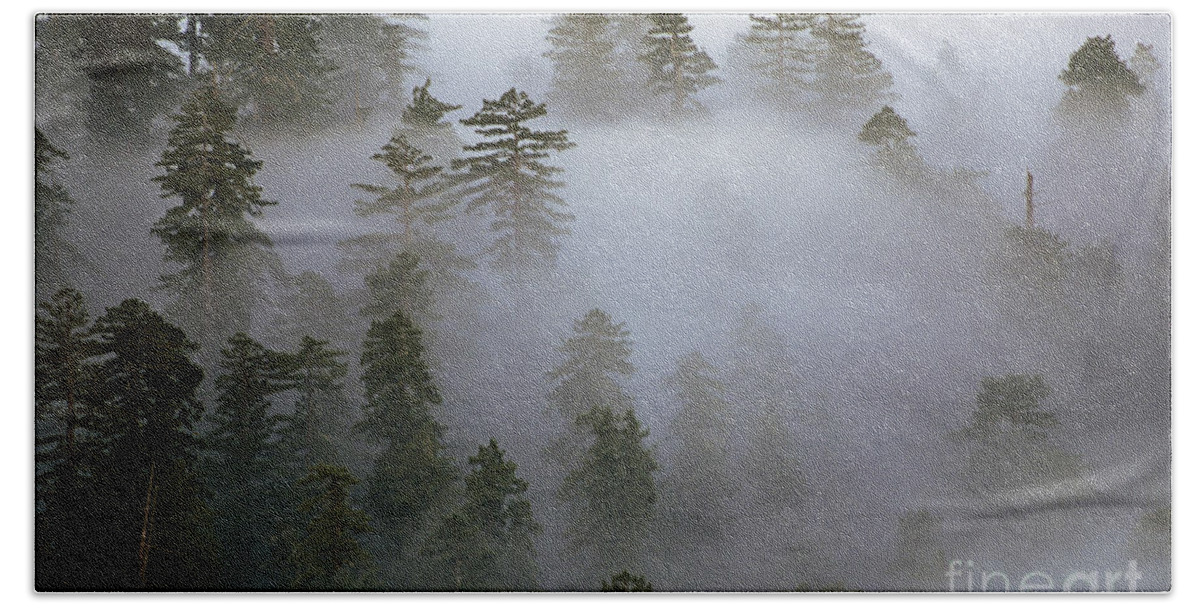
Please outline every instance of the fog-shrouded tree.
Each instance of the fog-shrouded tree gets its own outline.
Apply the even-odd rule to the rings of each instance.
[[[452,163],[453,168],[461,171],[455,177],[461,183],[458,193],[466,203],[466,212],[471,213],[487,208],[493,217],[490,227],[498,236],[488,249],[494,266],[502,270],[524,271],[553,266],[560,248],[558,238],[570,232],[566,225],[575,218],[565,210],[567,203],[553,192],[565,185],[552,177],[563,170],[544,161],[554,153],[575,147],[567,138],[567,130],[541,131],[530,129],[525,123],[547,115],[546,105],[537,103],[514,88],[503,94],[499,100],[484,100],[482,109],[470,118],[461,120],[485,140],[463,148],[469,155]]]
[[[442,404],[442,397],[434,383],[425,359],[421,332],[404,312],[399,310],[389,317],[372,322],[363,346],[362,379],[366,394],[364,418],[357,427],[383,449],[376,458],[367,489],[369,509],[384,544],[395,558],[386,577],[401,587],[415,584],[417,548],[432,519],[445,506],[457,475],[453,462],[445,453],[443,426],[435,420],[431,407]]]
[[[249,124],[266,129],[288,129],[303,133],[312,133],[322,128],[332,101],[330,76],[337,66],[330,60],[321,44],[321,18],[312,15],[217,14],[198,17],[203,55],[212,85],[220,88],[249,119]]]
[[[412,63],[416,42],[425,36],[424,32],[404,22],[412,15],[328,14],[318,17],[320,25],[316,38],[325,56],[336,66],[329,76],[330,89],[339,93],[338,106],[344,111],[353,110],[351,115],[357,124],[364,124],[371,117],[388,108],[399,108],[404,99],[394,98],[394,93],[400,90],[404,81],[416,68]]]
[[[338,445],[347,440],[350,428],[349,402],[344,392],[344,379],[348,369],[342,358],[348,353],[330,348],[330,343],[306,335],[301,338],[296,352],[290,354],[288,388],[296,394],[293,409],[281,422],[279,445],[287,463],[293,471],[323,463],[339,462]]]
[[[165,260],[181,267],[177,272],[162,277],[163,287],[177,294],[173,310],[185,325],[206,340],[223,340],[231,334],[250,329],[252,305],[261,298],[264,283],[270,276],[281,274],[279,262],[271,250],[272,242],[251,220],[275,202],[264,200],[253,178],[263,164],[251,157],[250,152],[228,137],[235,123],[235,109],[212,87],[200,87],[182,107],[160,161],[155,164],[166,172],[153,179],[160,184],[163,198],[179,199],[179,204],[169,209],[151,230],[166,246]]]
[[[645,553],[658,498],[654,475],[658,467],[654,454],[643,442],[650,432],[643,427],[632,408],[616,415],[610,407],[596,407],[582,417],[589,428],[589,446],[582,460],[566,477],[560,489],[560,496],[570,504],[572,516],[569,534],[572,545],[586,551],[597,572],[605,573],[624,568],[639,568],[644,566]]]
[[[718,68],[710,56],[694,42],[689,34],[694,28],[683,14],[650,14],[649,18],[652,24],[644,39],[644,51],[638,58],[648,67],[649,73],[647,85],[654,95],[669,98],[671,114],[704,109],[694,95],[703,89],[718,83],[720,79],[710,73]]]
[[[424,84],[413,87],[410,101],[404,106],[397,135],[402,135],[417,148],[432,156],[434,164],[445,167],[462,152],[462,143],[455,132],[453,124],[445,119],[447,115],[462,108],[462,106],[448,103],[438,99],[429,90],[433,81],[427,77]]]
[[[66,188],[55,175],[55,166],[68,159],[67,153],[55,147],[39,128],[35,128],[35,186],[34,199],[35,287],[39,300],[44,300],[69,284],[70,274],[68,269],[80,259],[79,253],[67,233],[67,224],[74,202]]]
[[[71,586],[80,589],[197,589],[216,584],[215,547],[211,531],[211,515],[198,471],[199,443],[197,429],[204,407],[195,394],[204,374],[189,358],[196,347],[180,329],[170,324],[141,300],[128,299],[106,311],[93,325],[98,355],[94,397],[97,411],[95,433],[99,447],[92,483],[92,502],[88,538],[90,568],[75,572]]]
[[[633,407],[633,399],[621,385],[621,380],[630,376],[635,371],[629,360],[632,354],[632,343],[624,323],[617,323],[606,313],[599,309],[592,309],[574,324],[572,336],[563,340],[558,350],[566,359],[548,374],[548,379],[556,383],[549,396],[550,404],[560,415],[567,428],[566,433],[552,444],[552,456],[563,464],[571,465],[581,457],[586,445],[586,438],[591,426],[584,416],[594,410],[607,408],[613,411],[623,412]]]
[[[1135,51],[1128,63],[1129,67],[1137,77],[1140,83],[1144,86],[1150,86],[1156,78],[1158,72],[1162,67],[1161,63],[1154,52],[1154,45],[1138,42],[1135,47]]]
[[[900,515],[894,557],[891,567],[901,581],[899,589],[911,591],[940,591],[946,589],[946,571],[948,562],[945,546],[942,519],[925,510],[907,510]]]
[[[1015,492],[1034,494],[1052,491],[1055,483],[1078,478],[1085,472],[1080,455],[1063,451],[1053,443],[1050,431],[1060,426],[1059,416],[1044,403],[1051,395],[1050,388],[1041,375],[1008,374],[983,378],[970,423],[956,435],[967,441],[970,452],[964,475],[969,492],[986,496],[1011,495]]]
[[[776,107],[785,110],[795,110],[804,107],[807,102],[808,86],[813,69],[812,47],[808,35],[816,20],[815,15],[798,13],[777,13],[770,15],[750,15],[751,25],[750,32],[740,38],[740,42],[749,52],[750,60],[749,67],[757,78],[756,94]]]
[[[627,116],[632,109],[629,81],[629,69],[622,64],[623,57],[618,51],[621,42],[618,37],[616,16],[601,14],[563,14],[555,16],[546,38],[552,49],[542,54],[549,59],[553,67],[551,86],[547,99],[554,110],[573,120],[593,120],[612,121]]]
[[[894,174],[912,179],[922,173],[923,163],[918,155],[915,147],[910,140],[917,135],[909,126],[907,120],[898,114],[891,106],[885,105],[863,125],[858,135],[858,140],[876,148],[876,159],[885,169]]]
[[[729,542],[735,531],[734,525],[740,509],[733,502],[740,492],[734,476],[734,456],[729,447],[733,440],[733,409],[727,398],[727,390],[719,378],[719,371],[697,351],[680,358],[668,382],[674,393],[679,408],[671,427],[668,443],[671,453],[670,466],[666,468],[662,486],[662,513],[674,540],[661,540],[670,555],[685,556],[680,561],[693,564],[705,564],[720,557],[696,560],[695,555],[711,552],[720,555],[730,550]],[[707,569],[702,572],[686,572],[695,584],[703,584],[699,578],[712,575]]]
[[[1069,58],[1067,68],[1060,73],[1059,79],[1067,88],[1058,107],[1059,115],[1069,121],[1080,121],[1097,124],[1105,121],[1124,117],[1128,109],[1130,98],[1140,96],[1145,89],[1137,75],[1118,55],[1115,49],[1116,42],[1111,35],[1090,37]]]
[[[402,251],[391,259],[386,266],[382,265],[365,277],[364,282],[366,286],[366,302],[362,309],[363,315],[375,319],[386,319],[398,310],[404,311],[406,315],[417,321],[426,322],[435,318],[432,303],[432,296],[428,284],[429,271],[420,268],[420,258],[409,251]]]
[[[82,294],[73,289],[64,288],[40,304],[35,316],[35,552],[35,581],[39,591],[72,586],[71,573],[87,566],[90,482],[98,448],[95,435],[88,430],[96,424],[92,393],[96,349],[89,326],[89,318]]]
[[[298,274],[287,277],[277,289],[275,303],[277,312],[270,321],[268,344],[277,349],[288,348],[307,337],[331,343],[341,350],[349,348],[358,340],[354,337],[361,332],[351,314],[351,304],[339,293],[325,276],[312,271],[304,271]]]
[[[619,573],[612,576],[609,580],[601,582],[601,592],[650,592],[654,591],[653,587],[643,576],[631,574],[628,570],[624,570]]]
[[[272,411],[279,394],[289,387],[291,362],[285,354],[267,349],[245,333],[240,332],[230,337],[221,353],[221,373],[216,379],[217,403],[210,416],[210,428],[205,437],[206,452],[209,458],[206,477],[214,496],[214,528],[222,549],[221,586],[236,589],[255,589],[276,588],[284,583],[274,564],[271,538],[281,526],[286,503],[284,470],[275,449],[279,419]]]
[[[422,552],[428,560],[426,566],[431,573],[430,584],[432,588],[462,591],[500,591],[533,590],[538,587],[533,539],[542,529],[533,516],[530,503],[524,496],[529,484],[517,475],[517,464],[509,460],[493,438],[486,446],[480,446],[476,455],[469,458],[470,471],[465,478],[466,487],[463,503],[443,519],[428,540]]]
[[[814,111],[818,119],[836,123],[846,118],[861,120],[891,97],[892,75],[884,69],[882,62],[868,50],[864,36],[865,26],[856,14],[822,14],[811,27],[812,40],[813,74],[810,87],[816,99]]]
[[[309,466],[306,475],[295,482],[296,493],[301,500],[295,508],[297,525],[287,531],[288,550],[287,563],[290,569],[289,587],[308,590],[345,591],[369,587],[374,581],[374,560],[363,544],[365,536],[374,530],[369,517],[350,503],[352,487],[361,482],[344,467],[323,463]]]

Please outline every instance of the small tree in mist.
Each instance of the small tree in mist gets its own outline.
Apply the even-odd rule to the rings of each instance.
[[[394,582],[401,585],[412,584],[411,551],[436,508],[444,505],[457,474],[453,463],[445,454],[442,426],[434,419],[430,407],[443,403],[424,358],[420,329],[415,327],[404,312],[396,311],[391,317],[373,322],[363,345],[362,378],[366,393],[365,418],[357,427],[374,441],[384,446],[376,459],[367,490],[370,510],[385,543],[399,553],[392,569]]]
[[[611,121],[626,116],[631,107],[628,83],[628,69],[622,67],[619,53],[616,17],[602,14],[562,14],[554,17],[553,24],[546,37],[552,48],[542,56],[549,58],[554,68],[548,100],[555,109],[574,119],[601,120]]]
[[[625,411],[633,408],[633,400],[620,385],[620,378],[630,376],[635,370],[629,360],[632,353],[632,344],[624,323],[615,323],[608,314],[598,309],[592,309],[581,319],[574,323],[574,335],[564,340],[558,349],[567,359],[547,375],[556,385],[549,395],[550,403],[561,415],[568,426],[567,434],[552,446],[552,455],[563,464],[572,465],[581,455],[590,423],[583,417],[593,410],[605,408],[615,411]]]
[[[413,145],[431,155],[434,162],[446,166],[462,151],[462,143],[455,132],[452,123],[443,119],[446,115],[463,107],[438,100],[429,90],[432,79],[426,78],[425,83],[412,89],[411,100],[404,107],[401,114],[401,123],[397,134],[402,135]]]
[[[942,538],[942,520],[924,509],[917,511],[906,511],[900,515],[896,544],[896,550],[892,568],[902,580],[899,589],[914,591],[939,591],[945,589],[946,579],[945,572],[949,563]]]
[[[397,183],[393,185],[351,184],[355,188],[376,196],[372,201],[355,201],[355,214],[366,217],[381,214],[394,215],[396,220],[402,227],[402,248],[413,251],[419,226],[431,227],[450,218],[448,213],[455,201],[441,196],[446,191],[446,183],[442,175],[442,167],[431,165],[432,157],[410,145],[404,135],[396,135],[372,158],[387,166]]]
[[[817,98],[817,111],[820,116],[837,120],[849,117],[863,116],[889,97],[893,81],[891,74],[884,70],[882,62],[868,50],[864,36],[865,27],[854,14],[824,14],[810,27],[813,39],[813,76],[810,87]]]
[[[235,122],[235,111],[214,88],[198,88],[175,118],[176,124],[168,139],[168,147],[157,164],[166,173],[153,179],[160,184],[163,198],[181,198],[181,203],[167,211],[151,230],[166,244],[166,261],[183,266],[178,272],[161,277],[165,287],[177,293],[175,310],[188,327],[198,331],[205,339],[220,338],[249,329],[252,304],[259,299],[266,272],[279,272],[279,262],[270,250],[271,240],[250,221],[266,207],[276,203],[261,199],[261,189],[252,179],[263,163],[252,159],[248,151],[227,137]]]
[[[39,128],[35,128],[35,198],[34,202],[35,220],[34,228],[35,248],[35,287],[40,300],[48,297],[69,283],[68,267],[70,263],[79,261],[79,253],[66,234],[67,223],[74,203],[67,190],[56,178],[54,170],[57,164],[68,159],[67,153],[55,147]]]
[[[750,67],[760,80],[757,94],[786,110],[798,109],[804,105],[808,91],[808,82],[812,72],[812,51],[807,34],[815,22],[815,14],[777,13],[769,16],[750,15],[751,27],[749,34],[741,37],[741,42],[751,51],[752,59]]]
[[[652,586],[643,576],[631,574],[628,570],[624,570],[620,573],[612,576],[610,580],[606,581],[601,581],[601,592],[650,592],[654,591]]]
[[[653,475],[658,467],[653,453],[642,444],[650,432],[642,427],[633,410],[628,408],[620,418],[609,407],[595,407],[582,420],[590,427],[591,443],[582,461],[565,479],[560,489],[560,496],[572,504],[574,520],[570,529],[571,540],[576,546],[588,549],[596,566],[603,572],[610,572],[623,565],[639,565],[642,561],[658,496]]]
[[[398,107],[403,100],[390,98],[389,93],[399,90],[406,78],[416,68],[411,63],[417,40],[426,37],[424,32],[406,23],[397,20],[397,16],[351,14],[318,16],[320,28],[315,35],[324,55],[337,67],[329,74],[330,90],[340,93],[339,104],[342,108],[352,109],[354,121],[361,125],[381,108],[389,106]]]
[[[327,56],[320,42],[322,26],[320,17],[305,15],[238,15],[218,14],[199,17],[203,54],[214,87],[220,87],[250,118],[252,123],[267,128],[290,128],[307,134],[316,130],[332,102],[329,79],[336,66]]]
[[[1096,122],[1123,116],[1127,110],[1130,98],[1142,95],[1144,88],[1137,75],[1117,54],[1112,36],[1090,36],[1082,46],[1070,56],[1067,67],[1058,77],[1069,89],[1063,94],[1059,109],[1060,115],[1070,119],[1084,119]]]
[[[269,350],[244,333],[238,333],[230,338],[221,353],[221,374],[216,378],[217,404],[210,417],[211,429],[204,438],[210,462],[206,476],[214,493],[215,531],[222,546],[223,564],[221,575],[224,586],[240,589],[271,588],[282,582],[272,567],[271,535],[279,528],[284,496],[280,492],[283,470],[273,446],[279,421],[271,412],[274,396],[288,388],[291,362],[285,354]]]
[[[1137,76],[1138,80],[1143,86],[1148,87],[1155,81],[1158,71],[1162,68],[1162,64],[1155,55],[1153,46],[1138,42],[1135,47],[1135,51],[1129,61],[1129,68]]]
[[[291,571],[290,586],[301,589],[343,591],[362,588],[371,582],[374,569],[372,557],[362,545],[360,539],[373,530],[365,512],[350,505],[350,491],[360,481],[343,467],[326,464],[318,464],[310,467],[307,475],[296,482],[296,493],[302,498],[296,509],[298,526],[288,531],[289,543],[288,563]]]
[[[858,135],[858,140],[876,148],[876,159],[887,171],[902,177],[915,178],[923,169],[923,163],[917,154],[916,149],[909,140],[917,135],[911,129],[905,119],[896,113],[892,107],[886,105],[864,124]]]
[[[971,491],[984,494],[1005,491],[1049,492],[1051,483],[1080,476],[1084,469],[1080,456],[1061,451],[1050,440],[1049,431],[1059,426],[1058,416],[1043,403],[1052,393],[1041,375],[1009,374],[1004,376],[983,378],[970,424],[957,434],[969,442],[970,455],[964,476]]]
[[[529,501],[524,497],[529,484],[516,475],[517,465],[507,458],[493,438],[487,446],[480,446],[477,454],[468,460],[473,470],[465,477],[466,487],[465,500],[461,506],[444,518],[427,542],[423,552],[429,560],[427,566],[431,573],[431,586],[438,589],[489,591],[530,590],[536,589],[537,569],[534,560],[533,538],[542,530],[533,517]]]
[[[678,113],[688,110],[698,110],[703,108],[693,96],[699,91],[721,81],[710,73],[718,67],[708,54],[694,43],[689,34],[694,28],[683,14],[653,14],[649,16],[652,26],[644,40],[645,51],[638,57],[649,69],[648,87],[655,95],[669,97],[671,113]]]
[[[575,218],[561,209],[566,207],[566,202],[551,191],[563,187],[564,183],[551,178],[563,169],[542,162],[554,151],[564,151],[575,145],[567,140],[567,131],[535,131],[523,124],[547,114],[546,106],[532,101],[525,93],[511,89],[495,101],[484,99],[483,108],[472,117],[461,121],[464,125],[476,127],[475,132],[487,139],[477,144],[464,147],[464,151],[477,154],[453,162],[453,168],[464,170],[456,177],[463,186],[460,191],[469,213],[488,207],[495,218],[490,229],[500,235],[488,249],[497,268],[509,270],[527,270],[554,264],[559,248],[557,238],[568,233],[567,223]]]

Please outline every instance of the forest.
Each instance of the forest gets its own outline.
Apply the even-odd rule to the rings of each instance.
[[[1171,589],[1171,18],[1165,14],[570,14],[41,14],[35,23],[34,588],[49,591],[1019,591],[1037,573],[1055,590],[1161,591]]]

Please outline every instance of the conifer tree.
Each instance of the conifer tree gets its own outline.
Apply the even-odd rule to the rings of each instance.
[[[601,409],[623,412],[633,407],[633,400],[620,385],[621,378],[630,376],[635,371],[629,360],[632,350],[629,332],[622,323],[614,323],[608,314],[598,309],[593,309],[574,324],[574,335],[564,340],[558,349],[567,359],[547,375],[556,384],[549,397],[552,406],[560,413],[567,425],[567,432],[553,447],[555,457],[565,464],[572,465],[581,456],[590,424],[585,418],[590,412]]]
[[[425,83],[412,89],[411,100],[404,107],[401,114],[401,124],[398,135],[402,135],[414,146],[432,156],[434,162],[441,166],[448,166],[453,159],[457,158],[462,149],[462,143],[456,134],[451,122],[443,120],[447,114],[459,110],[462,106],[443,102],[430,93],[431,79],[426,78]]]
[[[671,113],[679,113],[686,110],[695,110],[703,108],[693,96],[701,90],[720,81],[709,73],[718,67],[706,52],[698,47],[688,35],[694,28],[683,14],[651,14],[650,18],[652,25],[644,40],[645,50],[638,58],[649,67],[648,85],[654,94],[669,97]]]
[[[488,591],[532,590],[536,588],[536,565],[534,561],[533,537],[540,533],[540,527],[534,519],[529,501],[524,497],[529,484],[516,475],[517,464],[507,459],[493,437],[487,446],[480,446],[477,455],[469,458],[472,471],[465,477],[466,489],[464,503],[443,519],[428,541],[423,552],[430,560],[428,566],[433,576],[432,587],[442,589]]]
[[[865,27],[854,14],[824,14],[810,27],[813,39],[813,76],[810,87],[817,98],[816,112],[827,119],[858,118],[865,115],[890,97],[893,80],[891,74],[884,70],[882,62],[869,51],[864,36]]]
[[[348,353],[329,348],[329,342],[303,336],[296,353],[291,355],[289,387],[296,395],[293,413],[284,418],[280,436],[281,447],[293,468],[313,466],[320,463],[339,462],[337,444],[348,427],[346,423],[348,411],[343,381],[348,369],[341,359]]]
[[[549,59],[554,67],[548,101],[553,107],[572,119],[613,120],[625,116],[630,109],[627,70],[621,68],[616,31],[616,17],[602,14],[563,14],[555,17],[546,38],[552,49],[542,54]]]
[[[643,561],[646,540],[658,498],[653,475],[657,465],[652,452],[642,444],[649,432],[642,427],[633,410],[628,408],[620,417],[607,407],[594,409],[584,416],[584,422],[590,426],[591,444],[581,464],[568,475],[560,489],[560,496],[572,505],[576,517],[570,532],[574,546],[590,550],[592,560],[600,572],[612,572],[619,568],[638,567]]]
[[[1123,117],[1127,111],[1130,98],[1140,96],[1145,90],[1137,75],[1117,54],[1112,36],[1090,36],[1082,46],[1070,56],[1067,67],[1058,77],[1068,88],[1062,98],[1059,108],[1060,115],[1071,120],[1085,120],[1099,122],[1109,119]]]
[[[199,449],[196,428],[204,408],[195,394],[203,373],[188,357],[197,348],[178,328],[167,323],[145,303],[131,298],[110,309],[93,324],[99,355],[94,396],[97,410],[96,435],[100,450],[94,476],[94,501],[88,538],[90,569],[77,573],[76,588],[169,589],[177,590],[202,588],[214,584],[215,550],[211,533],[211,517],[197,472]]]
[[[411,584],[410,552],[429,519],[444,502],[457,475],[452,462],[445,454],[442,426],[435,420],[430,409],[443,401],[425,362],[420,331],[403,311],[396,311],[391,317],[373,322],[364,342],[362,360],[362,380],[366,391],[365,416],[359,427],[369,437],[384,447],[376,459],[367,490],[370,510],[385,543],[400,555],[394,563],[393,582],[402,585]]]
[[[396,179],[396,185],[351,184],[356,188],[376,196],[372,201],[356,201],[355,214],[362,216],[370,216],[378,214],[392,214],[403,228],[403,249],[413,250],[418,224],[429,226],[448,219],[448,212],[454,201],[440,197],[447,185],[441,175],[442,167],[429,164],[433,158],[410,145],[404,135],[396,135],[383,147],[382,152],[374,154],[371,158],[385,164]]]
[[[333,344],[341,350],[351,346],[352,335],[361,333],[349,314],[349,305],[324,276],[312,271],[305,271],[288,278],[279,291],[277,303],[278,311],[270,325],[271,345],[275,348],[287,348],[308,336]]]
[[[523,124],[547,114],[546,106],[532,101],[525,93],[511,89],[495,101],[484,100],[482,109],[470,118],[461,121],[464,125],[476,127],[475,132],[487,139],[477,144],[464,147],[464,151],[477,154],[453,161],[453,169],[466,169],[455,177],[464,185],[458,192],[465,201],[468,214],[488,207],[494,217],[490,230],[500,235],[488,249],[497,268],[510,270],[526,270],[553,264],[559,249],[557,238],[569,232],[565,224],[573,220],[573,215],[559,209],[566,206],[566,202],[552,191],[565,185],[551,177],[563,169],[544,163],[552,151],[563,151],[575,145],[567,140],[567,131],[535,131]]]
[[[204,15],[200,20],[204,53],[214,87],[219,87],[260,126],[268,128],[289,128],[308,134],[318,129],[324,113],[331,104],[330,73],[337,67],[326,55],[320,41],[321,23],[319,17],[303,15]]]
[[[157,164],[166,173],[153,179],[160,184],[164,198],[178,198],[182,200],[154,225],[153,231],[167,247],[166,261],[183,266],[178,272],[162,277],[163,285],[177,293],[176,309],[189,328],[219,339],[249,328],[251,304],[257,299],[265,272],[279,273],[279,263],[270,250],[271,240],[250,221],[266,207],[276,203],[261,199],[261,188],[252,181],[262,163],[251,158],[249,151],[227,137],[235,122],[234,108],[225,102],[216,89],[208,87],[198,89],[175,117],[176,125],[168,139],[168,147]]]
[[[35,129],[35,287],[41,299],[48,297],[67,285],[69,277],[68,267],[78,261],[78,252],[66,235],[67,222],[74,203],[65,187],[57,181],[54,171],[56,164],[69,158],[67,154],[53,145],[40,129]]]
[[[88,326],[89,320],[81,293],[65,287],[40,306],[35,318],[35,503],[36,583],[39,590],[59,589],[72,586],[71,574],[87,564],[88,513],[90,506],[92,467],[95,463],[97,446],[90,428],[94,428],[95,417],[91,399],[94,363],[89,360],[96,352]]]
[[[749,15],[752,24],[750,32],[741,39],[752,52],[752,62],[749,66],[760,79],[758,94],[783,109],[796,109],[804,105],[812,69],[812,49],[806,35],[815,23],[815,16],[810,14],[788,13],[778,13],[768,16]]]
[[[887,170],[896,175],[909,178],[923,173],[924,165],[910,139],[917,134],[910,129],[906,120],[895,112],[891,106],[886,105],[864,124],[858,135],[858,140],[876,148],[876,160]]]
[[[396,15],[331,14],[318,17],[320,26],[316,38],[323,52],[336,67],[329,76],[331,90],[341,92],[340,104],[344,108],[352,110],[354,120],[361,125],[372,115],[387,106],[398,106],[399,100],[389,98],[389,92],[399,90],[404,80],[415,68],[411,62],[416,40],[425,36],[424,32],[399,20]]]
[[[272,568],[270,537],[279,526],[285,498],[280,491],[283,470],[273,448],[279,418],[272,413],[273,397],[287,388],[291,363],[284,354],[269,350],[242,332],[231,337],[221,352],[223,373],[216,378],[217,404],[211,416],[212,427],[205,439],[211,462],[207,476],[214,492],[215,528],[224,554],[222,576],[225,586],[237,589],[257,589],[270,588],[282,583]]]
[[[433,319],[432,298],[427,285],[429,272],[420,268],[420,259],[408,251],[402,251],[391,260],[387,266],[381,266],[365,278],[367,290],[367,303],[362,310],[363,314],[371,318],[380,319],[387,318],[398,310],[404,311],[408,316],[427,322]]]
[[[372,557],[362,545],[360,539],[372,530],[369,518],[362,510],[353,507],[349,502],[351,488],[361,482],[345,468],[328,464],[318,464],[309,468],[306,476],[297,481],[297,493],[303,498],[296,509],[300,524],[290,532],[290,548],[288,560],[291,570],[290,585],[296,588],[312,590],[344,591],[362,588],[372,582],[374,569]]]

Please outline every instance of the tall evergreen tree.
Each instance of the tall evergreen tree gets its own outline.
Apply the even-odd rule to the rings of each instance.
[[[824,14],[810,27],[814,43],[812,51],[814,69],[811,87],[816,97],[816,110],[820,116],[836,121],[846,118],[861,120],[890,97],[893,78],[883,67],[882,62],[869,51],[864,36],[865,27],[856,14]]]
[[[69,267],[78,261],[78,252],[66,234],[67,222],[74,203],[67,190],[56,178],[54,170],[56,164],[69,158],[67,154],[54,146],[39,128],[35,128],[35,223],[34,227],[35,249],[35,289],[40,300],[48,298],[69,283]]]
[[[1137,75],[1117,54],[1112,36],[1090,36],[1082,46],[1070,56],[1067,67],[1058,77],[1068,88],[1062,98],[1059,108],[1060,115],[1070,120],[1084,120],[1098,123],[1125,115],[1130,98],[1140,96],[1145,89]]]
[[[631,408],[619,416],[607,407],[595,408],[583,418],[590,427],[591,443],[583,462],[568,475],[560,489],[560,496],[573,506],[575,521],[571,528],[571,539],[576,546],[590,550],[592,560],[599,573],[610,573],[622,568],[641,567],[646,543],[658,496],[653,476],[657,466],[653,453],[642,444],[650,431],[644,429]]]
[[[93,433],[95,422],[93,399],[94,363],[89,360],[96,350],[88,325],[89,321],[82,294],[65,287],[39,306],[35,319],[35,579],[38,590],[65,588],[77,584],[70,579],[77,571],[88,567],[89,546],[86,541],[91,525],[88,519],[93,471],[98,447]]]
[[[517,464],[507,459],[493,437],[487,446],[480,446],[477,455],[469,458],[472,470],[466,477],[466,490],[463,504],[443,519],[428,541],[423,552],[430,560],[428,567],[432,574],[431,587],[442,589],[487,591],[534,590],[537,583],[533,539],[541,530],[533,517],[530,502],[524,497],[529,483],[517,476]]]
[[[166,260],[183,266],[178,272],[162,277],[163,285],[177,293],[176,311],[189,328],[219,339],[250,327],[252,303],[257,299],[265,271],[279,273],[279,263],[270,250],[271,240],[250,221],[266,207],[276,203],[261,199],[261,187],[252,182],[262,163],[251,158],[249,151],[227,137],[234,124],[235,111],[214,88],[206,87],[198,89],[175,117],[176,124],[158,166],[166,173],[153,179],[160,184],[164,198],[178,198],[182,200],[154,225],[153,231],[167,247]]]
[[[701,90],[720,81],[709,73],[718,67],[708,54],[694,43],[689,34],[694,28],[683,14],[651,14],[650,18],[652,25],[644,40],[646,51],[638,58],[649,67],[648,85],[654,94],[669,97],[671,113],[703,108],[693,96]]]
[[[309,134],[320,128],[323,115],[331,104],[330,73],[337,67],[326,55],[320,41],[322,25],[319,17],[306,15],[222,15],[200,16],[200,28],[203,38],[204,55],[214,87],[219,87],[260,126],[271,128],[287,127]]]
[[[391,582],[403,586],[412,585],[414,550],[419,544],[418,540],[429,520],[445,502],[456,476],[454,464],[445,454],[442,426],[435,420],[430,409],[443,401],[424,359],[420,331],[403,311],[396,311],[391,317],[373,322],[364,342],[362,360],[362,379],[366,392],[365,417],[358,427],[384,449],[376,459],[367,490],[370,509],[389,552],[394,552],[393,569],[390,573]]]
[[[332,463],[340,461],[337,447],[348,430],[348,402],[344,393],[343,379],[348,371],[342,359],[347,353],[329,348],[329,342],[303,336],[296,354],[291,354],[289,388],[297,394],[293,412],[284,418],[280,434],[280,445],[292,469],[309,467],[321,463]]]
[[[415,68],[411,63],[416,40],[425,36],[424,32],[403,22],[396,15],[331,14],[318,17],[320,28],[315,36],[323,52],[336,67],[329,77],[332,90],[341,92],[340,106],[353,111],[353,119],[359,124],[364,124],[368,118],[386,106],[398,106],[402,100],[391,98],[388,93],[399,90],[404,80]]]
[[[759,78],[758,95],[785,110],[796,110],[805,104],[809,81],[813,68],[812,48],[807,35],[817,19],[811,14],[789,13],[777,13],[769,16],[750,15],[751,31],[740,40],[751,52],[752,59],[749,66]]]
[[[542,162],[554,151],[563,151],[575,145],[567,140],[567,131],[535,131],[522,124],[546,115],[546,106],[532,101],[525,93],[510,88],[498,101],[484,100],[482,109],[470,118],[461,121],[464,125],[476,127],[475,132],[488,139],[463,149],[477,154],[453,161],[453,169],[466,169],[456,177],[463,185],[459,192],[466,202],[468,213],[487,207],[495,218],[491,225],[492,231],[501,234],[487,251],[495,256],[493,263],[500,269],[521,270],[554,263],[559,249],[557,238],[570,232],[564,225],[574,219],[572,215],[559,209],[566,206],[566,201],[551,192],[564,185],[551,177],[563,169]]]
[[[284,354],[269,350],[242,332],[228,339],[227,347],[221,351],[223,373],[216,378],[217,404],[211,416],[212,427],[204,440],[212,460],[208,475],[213,490],[217,537],[222,546],[223,560],[222,580],[227,587],[239,589],[260,589],[273,587],[281,583],[278,572],[273,570],[271,536],[281,525],[280,517],[283,507],[281,468],[273,448],[279,418],[272,411],[272,397],[286,389],[291,363]]]
[[[297,481],[297,492],[302,498],[297,507],[298,525],[288,533],[290,546],[288,561],[291,568],[290,586],[311,590],[344,591],[358,589],[371,584],[374,570],[372,557],[359,540],[372,530],[369,518],[363,511],[352,506],[349,501],[351,488],[361,482],[345,468],[328,464],[318,464],[309,468],[307,475]]]
[[[553,107],[571,119],[612,120],[625,116],[631,108],[627,72],[620,64],[615,16],[599,14],[564,14],[556,16],[546,38],[552,49],[542,54],[549,59],[554,67],[548,101]]]
[[[196,347],[180,329],[167,323],[143,301],[129,299],[110,309],[94,323],[100,362],[96,371],[97,440],[101,445],[95,472],[91,528],[87,539],[91,566],[70,582],[79,589],[198,589],[214,584],[215,554],[210,528],[211,518],[197,470],[199,448],[196,429],[204,407],[195,395],[203,373],[188,357]]]

